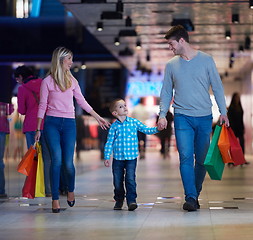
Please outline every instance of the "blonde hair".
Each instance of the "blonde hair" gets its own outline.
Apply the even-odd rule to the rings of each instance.
[[[73,52],[68,49],[64,47],[57,47],[53,52],[52,57],[50,70],[48,75],[51,75],[55,83],[60,89],[60,90],[64,92],[65,91],[72,86],[72,79],[73,77],[70,71],[66,71],[64,72],[62,67],[63,61],[64,58],[69,55],[73,56]]]

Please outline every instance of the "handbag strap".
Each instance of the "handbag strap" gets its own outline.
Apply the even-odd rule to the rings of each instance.
[[[23,84],[23,87],[32,93],[35,99],[37,104],[39,105],[39,99],[36,93],[30,89],[25,86],[25,84]]]

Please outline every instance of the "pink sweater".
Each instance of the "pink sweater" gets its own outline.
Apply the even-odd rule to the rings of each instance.
[[[38,117],[43,119],[45,114],[49,116],[68,118],[75,118],[75,112],[73,98],[74,97],[79,105],[87,112],[89,113],[92,111],[92,107],[88,104],[81,92],[79,85],[76,79],[72,79],[72,84],[70,88],[63,92],[59,88],[54,82],[53,78],[50,75],[42,81],[40,93],[40,101],[38,113]]]

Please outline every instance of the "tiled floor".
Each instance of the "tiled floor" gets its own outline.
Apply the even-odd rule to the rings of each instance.
[[[99,158],[99,154],[96,150],[88,152],[82,152],[82,160],[76,164],[78,174],[76,180],[76,205],[72,208],[67,207],[66,196],[60,198],[62,210],[60,214],[51,214],[51,198],[39,198],[30,200],[12,197],[6,200],[0,200],[0,240],[14,240],[18,239],[45,240],[57,239],[68,240],[147,240],[236,240],[240,239],[247,240],[253,240],[253,162],[246,167],[225,168],[223,181],[212,181],[207,175],[200,200],[201,208],[198,212],[186,212],[182,210],[183,192],[178,167],[178,156],[174,152],[169,159],[164,160],[157,152],[148,152],[146,160],[139,161],[137,175],[139,209],[133,212],[129,212],[126,207],[121,211],[113,211],[112,186],[111,168],[105,168]],[[247,160],[252,161],[251,156],[247,156]]]

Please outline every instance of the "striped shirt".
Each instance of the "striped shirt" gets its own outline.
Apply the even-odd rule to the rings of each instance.
[[[105,143],[104,158],[105,160],[109,160],[113,151],[113,158],[117,160],[132,160],[138,157],[138,138],[137,133],[138,131],[142,132],[146,134],[154,134],[158,132],[157,127],[148,127],[135,118],[126,117],[125,121],[121,122],[117,119],[111,126],[108,135],[106,145]]]

